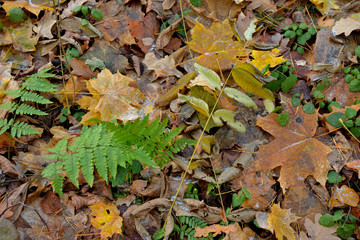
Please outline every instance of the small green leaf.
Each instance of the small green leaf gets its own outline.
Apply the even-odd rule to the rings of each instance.
[[[95,17],[95,18],[99,20],[103,19],[103,15],[102,11],[99,11],[101,10],[94,8],[96,9],[92,9],[91,11],[91,15]]]
[[[285,93],[291,89],[298,79],[296,76],[291,74],[289,77],[288,76],[284,82],[283,81],[281,85],[282,87],[282,91]]]
[[[82,19],[81,22],[82,26],[85,26],[89,23],[88,20],[84,19]]]
[[[354,122],[352,120],[348,120],[344,122],[344,125],[348,128],[352,128],[354,126]]]
[[[190,0],[190,3],[195,7],[201,7],[202,3],[202,0]]]
[[[295,107],[299,106],[301,103],[301,99],[297,97],[293,97],[295,98],[292,98],[292,105]]]
[[[311,102],[307,102],[309,103],[304,104],[303,109],[304,112],[310,114],[316,113],[315,112],[315,107]]]
[[[335,223],[332,215],[331,215],[327,213],[325,214],[324,215],[320,217],[319,222],[319,224],[326,227],[330,227],[334,225]]]
[[[305,51],[303,47],[299,47],[298,46],[297,51],[300,55],[304,54]]]
[[[358,128],[360,125],[360,118],[357,118],[355,121],[355,124]]]
[[[312,35],[316,35],[316,33],[317,33],[315,28],[313,27],[315,26],[310,26],[308,30],[308,32]]]
[[[286,26],[282,29],[285,31],[289,30],[290,28],[290,26]]]
[[[283,127],[287,125],[289,121],[289,115],[286,111],[285,113],[281,113],[277,116],[277,120],[279,124]]]
[[[300,35],[302,36],[298,36],[297,39],[297,43],[301,45],[305,45],[307,40],[307,37],[304,35]]]
[[[293,23],[292,26],[291,26],[294,31],[296,31],[298,29],[298,25],[295,23]]]
[[[300,23],[299,28],[303,30],[306,30],[308,27],[306,23]]]
[[[89,7],[87,6],[83,6],[81,7],[81,11],[84,17],[85,16],[87,15],[89,11]]]
[[[317,89],[315,89],[313,93],[314,97],[318,99],[324,98],[325,97],[323,93],[322,94],[321,90]]]
[[[82,7],[82,5],[79,5],[75,7],[70,11],[76,13],[80,11],[81,11]]]
[[[247,199],[251,199],[251,193],[244,187],[242,187],[242,191]]]
[[[328,123],[332,126],[338,128],[342,126],[341,121],[340,123],[339,119],[345,120],[345,114],[340,112],[335,112],[331,114],[325,118]]]
[[[356,79],[352,81],[349,83],[349,90],[352,92],[356,92],[360,91],[360,80],[358,79]]]
[[[327,181],[330,183],[335,184],[341,181],[342,178],[340,174],[335,171],[330,171],[327,176]]]
[[[350,73],[351,69],[351,67],[347,67],[343,69],[343,72],[347,74],[348,73]]]
[[[9,12],[9,16],[8,16],[11,21],[17,23],[23,22],[23,21],[27,19],[27,15],[25,13],[22,9],[15,7],[11,8],[10,8]]]
[[[241,195],[240,197],[235,193],[234,192],[232,196],[232,200],[233,208],[235,208],[241,206],[241,205],[246,199],[245,195]]]
[[[356,56],[360,58],[360,46],[358,46],[355,50],[355,52]]]
[[[303,34],[303,30],[302,29],[298,29],[297,31],[296,29],[296,35],[298,36],[302,36]]]
[[[347,108],[345,111],[345,114],[348,119],[354,118],[357,114],[357,111],[355,109],[351,108]]]

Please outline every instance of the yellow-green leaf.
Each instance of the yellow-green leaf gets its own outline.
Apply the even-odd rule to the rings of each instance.
[[[247,66],[250,64],[243,65],[245,64],[241,64],[240,67],[235,67],[232,72],[232,76],[233,76],[235,82],[243,89],[248,92],[264,98],[267,99],[274,100],[274,97],[270,90],[263,88],[263,84],[260,82],[258,80],[252,73],[242,67]],[[252,71],[255,69],[250,67],[246,69],[248,69]]]
[[[218,74],[212,70],[202,66],[196,63],[195,62],[194,67],[198,73],[204,77],[210,84],[210,85],[214,87],[218,90],[220,91],[221,89],[221,82],[220,78]]]
[[[205,115],[205,116],[209,116],[209,108],[207,103],[201,99],[195,97],[183,95],[179,93],[178,95],[179,99],[185,101],[189,104],[196,110],[201,113]]]
[[[221,109],[219,110],[218,110],[213,114],[213,118],[214,122],[220,126],[222,126],[223,125],[221,120],[222,120],[227,123],[228,126],[237,131],[243,133],[247,130],[246,129],[241,123],[242,122],[236,121],[234,120],[235,114],[235,112],[229,110]]]
[[[162,107],[168,105],[172,100],[176,99],[177,95],[180,91],[184,89],[191,79],[193,79],[195,75],[195,72],[190,72],[192,73],[189,73],[180,78],[177,82],[168,92],[163,95],[158,99],[157,104],[158,105]]]
[[[255,102],[247,95],[236,89],[227,87],[224,90],[224,91],[228,97],[232,98],[245,106],[251,108],[255,110],[257,110],[257,106]]]

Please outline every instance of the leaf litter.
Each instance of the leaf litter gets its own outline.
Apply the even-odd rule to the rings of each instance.
[[[37,0],[30,3],[22,1],[5,1],[1,7],[0,27],[1,63],[1,103],[18,103],[9,93],[19,88],[25,78],[47,67],[57,76],[46,80],[56,85],[57,92],[42,94],[54,103],[39,106],[48,116],[15,115],[4,108],[0,110],[2,119],[16,119],[28,123],[42,133],[14,139],[9,131],[1,134],[1,178],[0,193],[3,200],[0,206],[1,217],[11,221],[15,228],[5,222],[0,224],[22,239],[116,239],[120,237],[136,239],[285,239],[343,239],[358,237],[359,197],[358,192],[360,161],[359,71],[360,43],[356,36],[360,28],[358,2],[319,0],[294,2],[265,0],[237,1],[121,1],[111,0],[100,2],[78,0],[62,1],[55,7],[51,1]],[[102,179],[95,170],[94,183],[91,188],[80,171],[78,189],[65,177],[63,198],[53,192],[49,180],[39,173],[54,160],[46,158],[50,150],[65,136],[71,144],[79,135],[82,128],[100,121],[107,121],[120,124],[142,118],[149,114],[150,123],[158,117],[169,119],[166,131],[179,127],[185,127],[177,138],[186,137],[199,141],[199,148],[187,147],[162,168],[150,168],[134,162],[129,170],[122,166],[116,171],[122,173],[115,179]],[[326,227],[321,219],[327,214],[334,217],[335,225]],[[328,178],[333,170],[340,178],[333,184]],[[315,31],[314,38],[305,34],[311,26]],[[347,212],[347,216],[337,215],[339,211]],[[296,78],[295,84],[284,86]]]

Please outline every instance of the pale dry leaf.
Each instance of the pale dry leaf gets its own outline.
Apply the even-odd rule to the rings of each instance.
[[[335,225],[331,227],[325,227],[319,224],[319,220],[322,215],[318,212],[315,216],[315,223],[314,223],[308,218],[306,218],[304,225],[307,231],[307,236],[308,234],[310,240],[324,240],[322,239],[330,240],[340,240],[340,238],[332,234],[336,234],[337,226]]]

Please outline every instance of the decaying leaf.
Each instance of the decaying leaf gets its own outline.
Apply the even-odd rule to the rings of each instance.
[[[342,18],[338,21],[336,22],[334,27],[332,29],[336,34],[337,35],[344,33],[346,37],[350,35],[352,31],[360,29],[360,13],[356,13],[346,18]]]
[[[244,55],[243,45],[240,42],[232,40],[233,33],[230,25],[228,21],[229,20],[225,20],[221,22],[214,22],[210,29],[208,29],[198,22],[196,23],[192,37],[192,40],[188,44],[191,49],[201,54],[197,61],[197,63],[207,68],[217,71],[230,69],[232,65],[237,61],[237,56],[241,56]]]
[[[289,240],[294,240],[296,239],[294,230],[290,225],[291,223],[296,222],[299,217],[298,217],[291,213],[290,209],[282,209],[280,208],[280,204],[274,204],[271,208],[271,213],[267,213],[261,212],[257,213],[256,217],[257,221],[261,228],[267,229],[273,232],[275,231],[275,236],[276,234],[277,239],[281,240],[285,237]]]
[[[317,126],[318,114],[306,114],[301,108],[294,108],[290,102],[288,112],[290,117],[290,121],[285,127],[281,127],[277,120],[277,114],[271,114],[264,118],[258,118],[258,125],[266,131],[273,135],[276,138],[268,144],[260,147],[258,153],[258,159],[257,166],[261,169],[266,170],[275,168],[281,166],[279,181],[283,191],[304,181],[307,176],[311,175],[324,186],[326,182],[327,173],[331,168],[326,156],[332,150],[314,137]]]
[[[91,220],[91,224],[96,228],[101,230],[100,234],[102,238],[112,237],[111,236],[116,233],[121,234],[122,234],[122,231],[123,219],[120,215],[120,212],[115,205],[111,204],[105,204],[101,201],[91,206],[90,207],[91,211],[94,216]]]

